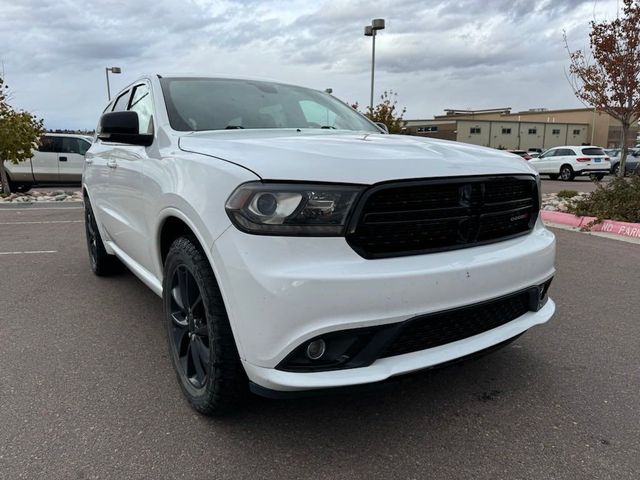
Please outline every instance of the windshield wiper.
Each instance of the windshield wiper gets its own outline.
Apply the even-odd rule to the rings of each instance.
[[[244,127],[239,125],[228,125],[230,126],[226,126],[225,129],[244,129]]]
[[[330,126],[326,125],[328,126],[322,126],[319,128],[324,129],[336,129],[336,127],[334,126]]]

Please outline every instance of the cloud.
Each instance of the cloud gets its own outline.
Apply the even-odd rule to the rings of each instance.
[[[388,27],[377,36],[376,84],[379,90],[391,88],[397,91],[409,117],[424,117],[439,113],[445,107],[468,107],[511,106],[515,108],[578,106],[563,73],[568,61],[561,37],[565,29],[573,45],[583,47],[586,43],[591,18],[612,17],[616,11],[615,1],[549,0],[465,0],[454,2],[443,0],[342,0],[311,2],[307,0],[141,0],[134,2],[115,0],[88,3],[77,0],[0,0],[0,54],[16,105],[37,112],[51,128],[93,127],[105,104],[104,67],[115,65],[123,67],[123,74],[111,77],[114,89],[121,88],[142,72],[190,72],[235,74],[270,77],[318,88],[332,87],[341,99],[367,104],[371,55],[371,39],[363,36],[363,28],[372,18],[385,17]]]

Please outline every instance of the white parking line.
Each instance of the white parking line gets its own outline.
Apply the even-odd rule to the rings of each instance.
[[[60,220],[58,221],[35,221],[13,222],[0,222],[0,225],[17,225],[38,224],[55,224],[78,223],[83,223],[83,220]]]
[[[51,250],[49,251],[22,251],[4,252],[0,252],[0,255],[11,255],[32,254],[48,254],[59,253],[56,251]]]
[[[84,210],[84,207],[27,207],[17,208],[0,206],[0,212],[5,211],[21,211],[26,212],[24,211],[45,210]]]

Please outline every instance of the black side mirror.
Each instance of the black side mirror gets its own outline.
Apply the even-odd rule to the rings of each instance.
[[[120,111],[118,112],[112,112],[102,115],[99,126],[98,137],[101,141],[135,145],[148,146],[152,145],[153,141],[153,135],[149,134],[139,134],[139,120],[137,112],[131,111]]]

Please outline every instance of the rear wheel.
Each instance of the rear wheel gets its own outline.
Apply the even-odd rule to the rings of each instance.
[[[181,389],[194,409],[206,415],[222,414],[237,408],[248,392],[248,381],[240,360],[222,297],[210,264],[197,245],[197,241],[192,237],[179,237],[172,245],[166,259],[164,269],[163,292],[164,313],[170,354]]]
[[[88,197],[85,196],[84,200],[85,212],[85,228],[87,244],[91,268],[94,273],[99,276],[104,276],[119,272],[123,270],[123,264],[113,255],[109,255],[106,251],[100,235],[95,217]]]
[[[560,179],[564,181],[571,181],[574,179],[575,175],[573,170],[570,165],[563,165],[560,170],[559,175]]]

